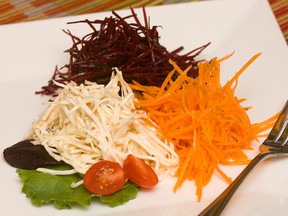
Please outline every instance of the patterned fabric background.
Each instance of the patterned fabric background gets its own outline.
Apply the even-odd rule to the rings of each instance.
[[[133,7],[151,6],[156,5],[177,3],[184,2],[189,2],[189,0],[119,0],[9,0],[0,1],[0,24],[4,24],[28,21],[51,18],[52,17],[57,17],[89,13],[111,10],[112,9],[119,9]],[[288,44],[288,0],[269,0],[269,2],[277,20],[285,38]]]

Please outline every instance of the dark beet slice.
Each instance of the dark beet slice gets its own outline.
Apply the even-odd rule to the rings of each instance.
[[[34,144],[30,142],[33,140],[23,140],[10,147],[6,148],[3,152],[4,158],[5,159],[7,163],[16,168],[25,169],[35,169],[45,165],[53,164],[57,164],[62,163],[57,161],[52,157],[51,157],[42,145],[34,145]]]

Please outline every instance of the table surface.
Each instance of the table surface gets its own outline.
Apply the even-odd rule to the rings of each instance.
[[[121,0],[49,0],[2,0],[0,3],[0,24],[8,24],[22,22],[66,16],[90,13],[102,11],[107,11],[115,9],[122,9],[132,7],[152,6],[156,5],[173,4],[184,2],[189,2],[189,0]],[[274,13],[276,18],[283,33],[283,35],[288,45],[288,0],[268,0]],[[190,0],[191,1],[200,1],[198,0]]]

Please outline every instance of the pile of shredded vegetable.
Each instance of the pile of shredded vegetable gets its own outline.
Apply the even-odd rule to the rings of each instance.
[[[232,79],[222,86],[220,83],[220,63],[224,60],[232,55],[232,54],[221,59],[214,58],[210,61],[204,61],[199,63],[199,76],[195,79],[187,76],[188,67],[184,72],[172,61],[170,61],[174,68],[163,83],[161,87],[151,86],[144,86],[136,82],[130,85],[132,89],[139,92],[137,106],[142,107],[148,114],[151,119],[157,124],[162,135],[173,142],[175,146],[175,150],[180,157],[179,167],[176,173],[177,179],[174,189],[175,192],[182,184],[186,180],[194,180],[197,187],[196,193],[200,202],[203,188],[210,180],[212,175],[215,170],[227,181],[231,183],[231,179],[219,168],[219,164],[231,165],[242,164],[246,164],[250,161],[243,152],[244,149],[251,149],[251,142],[257,139],[258,135],[272,126],[275,116],[262,123],[255,124],[251,124],[246,111],[249,107],[242,107],[241,104],[245,99],[239,99],[234,95],[237,84],[238,78],[244,71],[260,54],[253,56],[235,75]],[[176,73],[178,76],[176,80],[172,79]]]
[[[188,74],[196,78],[198,69],[197,68],[198,60],[194,60],[210,43],[204,45],[194,49],[184,54],[179,54],[184,48],[182,46],[170,52],[167,48],[160,43],[160,36],[158,30],[159,26],[150,26],[150,20],[146,13],[144,6],[143,9],[143,24],[135,11],[131,7],[131,15],[122,18],[118,13],[112,11],[113,16],[95,20],[84,20],[73,22],[67,24],[87,24],[92,30],[82,38],[72,34],[69,30],[65,31],[71,38],[73,43],[71,48],[67,50],[70,56],[70,60],[68,64],[62,67],[59,71],[57,68],[47,86],[43,86],[41,90],[36,92],[37,94],[54,95],[59,86],[54,83],[53,80],[63,84],[73,80],[78,84],[83,83],[85,80],[94,81],[100,84],[107,84],[110,80],[111,68],[116,67],[122,71],[125,81],[129,83],[134,80],[144,85],[160,85],[172,68],[167,60],[172,59],[181,67],[193,66]]]
[[[166,177],[174,174],[178,166],[178,156],[175,152],[173,143],[161,138],[161,137],[144,111],[134,109],[134,94],[130,87],[124,80],[120,71],[115,67],[116,72],[112,74],[110,82],[106,85],[100,85],[96,83],[87,81],[81,85],[71,82],[66,85],[58,83],[60,85],[59,94],[53,101],[48,102],[48,108],[43,112],[38,120],[34,122],[27,138],[34,139],[36,144],[43,145],[49,154],[58,161],[63,161],[72,166],[74,170],[64,171],[50,171],[41,168],[39,171],[55,174],[69,174],[77,172],[83,174],[95,163],[102,160],[109,160],[119,162],[121,165],[128,154],[132,154],[137,157],[142,159],[152,167],[157,174],[160,180]],[[149,121],[151,126],[147,125]]]

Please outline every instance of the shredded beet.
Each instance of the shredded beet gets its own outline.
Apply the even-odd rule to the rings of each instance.
[[[85,80],[94,81],[100,84],[107,84],[111,78],[112,67],[117,67],[122,71],[125,81],[129,83],[134,80],[144,85],[154,85],[159,86],[172,68],[168,60],[171,59],[180,67],[184,69],[191,65],[194,67],[188,72],[191,77],[197,77],[197,65],[199,61],[195,61],[195,57],[201,53],[210,43],[208,43],[183,55],[177,54],[184,48],[182,47],[170,52],[159,43],[159,34],[157,30],[158,26],[153,26],[151,29],[146,13],[145,8],[143,8],[144,25],[142,25],[134,10],[131,8],[132,14],[126,17],[121,17],[114,11],[111,13],[115,16],[107,17],[103,20],[94,20],[96,21],[85,20],[73,22],[67,24],[86,23],[91,27],[92,31],[81,39],[73,34],[68,30],[64,32],[71,37],[73,44],[71,48],[66,51],[70,53],[70,60],[68,64],[59,69],[56,68],[54,73],[47,86],[43,86],[41,91],[36,92],[37,94],[50,95],[57,95],[56,91],[59,87],[54,84],[52,80],[62,83],[66,83],[70,81],[74,81],[79,84],[84,82]],[[128,23],[131,18],[134,22]]]

